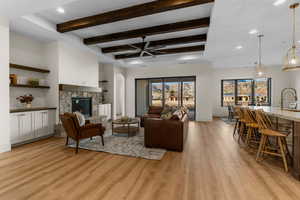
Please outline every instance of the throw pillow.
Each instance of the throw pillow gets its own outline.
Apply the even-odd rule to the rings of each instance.
[[[166,105],[165,104],[165,108],[164,106],[162,113],[161,111],[161,114],[166,114],[170,112],[172,112],[172,110],[170,106]]]
[[[81,127],[85,125],[85,116],[81,113],[77,111],[73,114],[75,114],[79,123],[79,127],[80,125]]]
[[[177,118],[174,116],[177,116],[179,120],[181,120],[183,116],[182,112],[180,111],[182,110],[176,110],[173,114],[174,117],[172,118]]]
[[[161,119],[167,120],[171,119],[173,115],[172,116],[172,112],[169,112],[161,115]]]

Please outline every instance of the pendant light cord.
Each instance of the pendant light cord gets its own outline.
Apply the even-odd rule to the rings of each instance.
[[[295,36],[296,28],[296,21],[295,23],[296,19],[296,7],[294,7],[293,10],[293,45],[295,48],[296,44],[296,38],[295,40],[296,34]]]
[[[258,62],[259,66],[261,66],[262,60],[262,39],[263,35],[258,35],[259,41],[259,64]]]

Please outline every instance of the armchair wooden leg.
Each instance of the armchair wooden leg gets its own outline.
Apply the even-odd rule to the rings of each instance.
[[[66,142],[66,146],[68,146],[69,138],[67,135]]]
[[[102,144],[104,147],[104,140],[103,135],[101,135]]]
[[[76,155],[78,152],[79,144],[79,140],[77,140],[76,149]]]

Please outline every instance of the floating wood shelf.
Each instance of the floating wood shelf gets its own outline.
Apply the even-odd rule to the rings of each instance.
[[[35,88],[46,89],[50,89],[50,87],[48,86],[38,86],[30,85],[16,84],[10,84],[10,87],[15,87],[30,88]]]
[[[106,80],[101,80],[103,81],[99,81],[99,83],[108,83],[108,81]]]
[[[21,70],[30,71],[42,73],[50,73],[50,71],[45,69],[38,68],[26,66],[14,64],[10,64],[10,68],[18,69]]]

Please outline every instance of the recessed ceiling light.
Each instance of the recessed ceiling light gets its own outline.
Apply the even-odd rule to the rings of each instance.
[[[178,58],[181,60],[194,60],[200,58],[198,56],[194,55],[187,55],[185,56],[180,57],[182,58]]]
[[[243,47],[244,46],[239,45],[234,48],[238,50],[243,49]]]
[[[128,63],[128,64],[133,65],[140,65],[144,63],[143,61],[139,60],[133,60],[129,62]]]
[[[253,29],[249,31],[249,34],[253,34],[251,35],[256,34],[258,33],[258,30],[257,29]]]
[[[64,8],[60,7],[59,6],[56,10],[58,13],[62,14],[66,13],[65,12]]]
[[[275,6],[279,6],[285,3],[287,1],[285,0],[277,0],[272,4]]]
[[[297,42],[300,43],[300,40]]]

